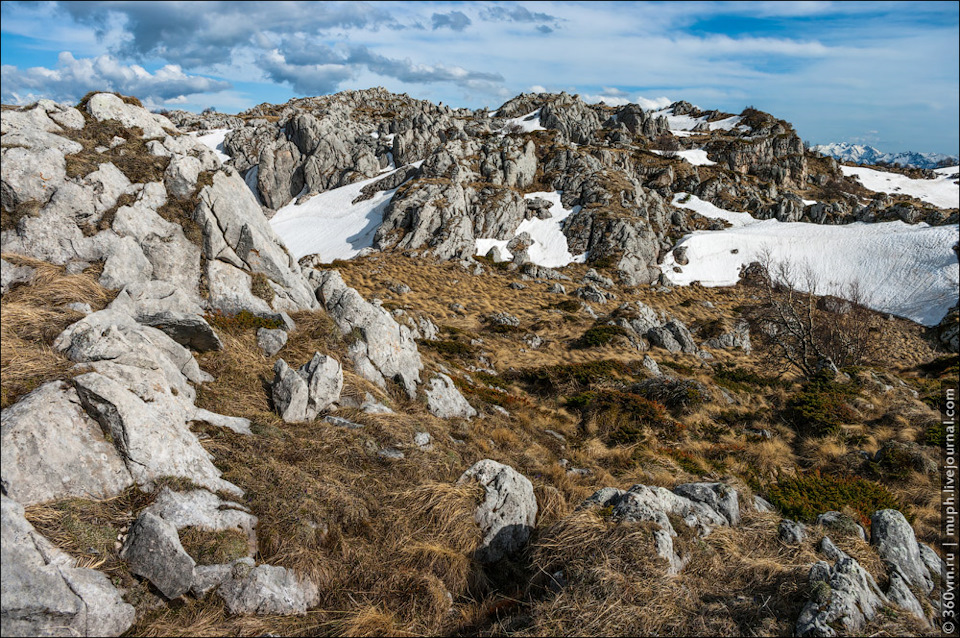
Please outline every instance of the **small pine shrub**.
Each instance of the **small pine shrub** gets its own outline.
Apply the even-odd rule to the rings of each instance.
[[[824,371],[809,380],[800,392],[791,397],[784,411],[784,417],[800,435],[816,437],[827,436],[838,433],[843,425],[854,422],[857,418],[856,412],[845,402],[856,393],[856,388],[851,384],[839,384],[828,372]]]
[[[598,383],[624,377],[633,376],[639,372],[626,363],[616,360],[598,360],[575,364],[565,364],[507,372],[506,379],[520,381],[529,385],[533,391],[544,396],[554,396],[566,393],[576,393]]]
[[[616,336],[627,336],[626,330],[620,326],[612,325],[601,325],[592,327],[572,343],[572,347],[579,349],[584,349],[598,347],[609,344]]]
[[[649,399],[660,403],[672,409],[683,411],[689,411],[711,400],[712,396],[709,390],[700,382],[689,379],[676,379],[664,377],[656,377],[642,382],[632,387],[632,391]]]
[[[875,511],[885,509],[901,509],[901,505],[895,496],[879,483],[857,477],[839,477],[822,474],[818,471],[792,477],[782,478],[767,490],[767,499],[779,508],[785,517],[808,522],[814,522],[819,514],[829,511],[841,511],[848,507],[859,515],[861,524],[869,526],[870,517]]]
[[[475,346],[455,340],[418,340],[419,346],[433,350],[444,356],[469,357],[474,355],[476,351]]]

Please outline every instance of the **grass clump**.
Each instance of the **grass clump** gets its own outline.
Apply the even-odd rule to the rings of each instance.
[[[802,390],[790,398],[784,411],[784,416],[797,432],[805,436],[819,437],[832,435],[838,433],[843,425],[854,422],[858,418],[856,413],[846,402],[856,394],[856,389],[851,383],[841,384],[828,371],[821,371],[804,385]]]
[[[212,531],[197,527],[192,526],[179,530],[180,541],[185,551],[200,565],[211,565],[228,563],[248,555],[248,539],[246,534],[239,530],[232,530]]]
[[[171,158],[154,155],[149,151],[141,129],[137,127],[126,127],[116,120],[96,121],[83,110],[86,121],[83,129],[66,131],[63,135],[81,144],[83,148],[80,152],[66,156],[66,172],[70,178],[82,178],[98,169],[101,163],[112,163],[133,183],[144,183],[161,181]],[[111,148],[114,138],[120,138],[125,141]],[[102,153],[97,151],[97,147],[106,148]]]
[[[726,364],[721,364],[716,367],[713,378],[717,384],[729,390],[746,393],[755,392],[760,388],[769,387],[782,387],[787,384],[780,378],[760,375],[753,371]]]
[[[823,475],[818,471],[791,477],[782,478],[766,490],[768,500],[780,509],[785,517],[813,523],[820,514],[829,511],[839,511],[849,508],[859,516],[861,524],[868,528],[871,515],[878,510],[903,508],[897,498],[881,484],[858,477],[842,477]]]
[[[601,325],[592,327],[571,343],[572,347],[579,349],[585,349],[603,346],[608,344],[613,341],[616,337],[621,336],[626,337],[627,333],[625,329],[620,326],[612,325]]]
[[[566,299],[553,304],[547,307],[560,310],[567,313],[578,313],[583,304],[579,300],[573,299]]]
[[[278,317],[267,317],[256,315],[246,310],[233,314],[224,313],[218,310],[214,310],[203,317],[212,326],[234,333],[255,330],[260,328],[275,329],[282,328],[285,323]]]
[[[656,377],[644,381],[634,386],[631,391],[658,402],[672,409],[686,412],[712,400],[712,395],[705,385],[695,380],[689,379],[678,379],[666,377]]]

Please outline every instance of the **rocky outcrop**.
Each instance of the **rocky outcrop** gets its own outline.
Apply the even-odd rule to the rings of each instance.
[[[317,296],[344,335],[357,333],[359,339],[352,344],[348,351],[358,373],[381,386],[385,386],[385,379],[397,380],[410,396],[415,397],[423,365],[415,342],[408,327],[399,324],[380,306],[369,303],[355,290],[347,286],[338,271],[311,271],[312,280],[317,286]]]
[[[431,414],[440,418],[452,418],[456,417],[469,419],[477,415],[477,412],[464,398],[448,375],[438,373],[431,379],[429,384],[425,386],[424,391],[427,401],[427,407]]]
[[[525,545],[535,524],[537,512],[537,502],[530,481],[511,467],[492,460],[487,459],[478,462],[466,471],[458,481],[458,485],[475,482],[484,488],[485,496],[475,513],[475,519],[484,535],[481,545],[475,552],[476,559],[484,563],[493,563],[522,549]]]
[[[669,516],[678,517],[699,535],[706,536],[714,527],[736,525],[740,522],[739,499],[736,490],[720,483],[681,484],[672,492],[664,488],[641,485],[635,485],[626,491],[613,488],[604,488],[596,492],[580,505],[580,509],[587,507],[611,508],[611,519],[621,523],[648,521],[659,527],[654,532],[654,543],[657,555],[667,563],[667,574],[678,574],[688,560],[679,555],[675,549],[673,539],[678,535]]]
[[[339,401],[343,383],[343,372],[339,362],[330,357],[316,353],[312,359],[294,372],[283,359],[278,359],[274,367],[275,376],[271,389],[273,404],[283,420],[289,422],[311,421],[322,411]]]

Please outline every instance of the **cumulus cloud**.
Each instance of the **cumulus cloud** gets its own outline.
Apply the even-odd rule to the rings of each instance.
[[[253,43],[263,32],[317,32],[337,28],[361,29],[398,28],[403,27],[387,10],[364,2],[277,3],[260,3],[227,1],[205,2],[142,2],[128,1],[107,3],[91,2],[63,2],[58,4],[77,21],[99,30],[112,21],[119,19],[129,37],[117,53],[138,58],[160,57],[190,67],[229,62],[234,49]]]
[[[434,30],[445,27],[458,32],[463,30],[472,23],[469,17],[459,11],[452,11],[446,14],[436,13],[432,14],[432,26]]]
[[[337,90],[340,83],[354,77],[363,69],[382,76],[390,77],[405,83],[449,83],[462,87],[500,95],[499,84],[504,80],[500,74],[468,70],[458,66],[418,64],[409,59],[398,59],[379,54],[364,46],[341,47],[335,48],[319,45],[311,45],[301,38],[292,38],[284,42],[283,48],[271,51],[260,58],[261,68],[275,81],[288,83],[300,94],[330,93]]]
[[[2,69],[3,82],[2,89],[3,100],[20,103],[40,97],[46,97],[62,101],[75,101],[91,90],[113,91],[136,96],[146,101],[163,101],[185,95],[208,92],[218,92],[230,88],[230,83],[201,76],[185,74],[179,65],[169,64],[151,73],[139,65],[124,65],[111,55],[105,55],[89,58],[76,58],[69,52],[61,52],[56,68],[35,67],[24,69],[5,64]]]

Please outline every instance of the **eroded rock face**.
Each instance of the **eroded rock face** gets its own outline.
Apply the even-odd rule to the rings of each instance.
[[[359,373],[370,380],[382,386],[386,379],[394,379],[400,382],[411,397],[415,397],[417,385],[420,381],[420,371],[423,367],[417,347],[408,327],[399,324],[381,307],[368,302],[355,290],[347,286],[337,271],[313,272],[317,286],[317,295],[343,334],[351,334],[356,330],[360,338],[349,350]]]
[[[288,422],[312,421],[322,410],[339,401],[343,383],[343,372],[339,362],[330,357],[316,353],[312,359],[294,372],[282,358],[278,360],[274,367],[275,377],[271,389],[274,406],[284,420]]]
[[[139,517],[130,530],[120,555],[127,563],[133,573],[148,579],[166,598],[174,599],[188,592],[193,584],[195,562],[184,549],[179,539],[177,528],[171,523],[151,513],[144,513]]]
[[[528,479],[509,466],[487,459],[478,462],[464,473],[458,481],[458,485],[475,481],[485,488],[485,499],[476,510],[475,518],[483,533],[482,545],[475,553],[476,558],[482,562],[489,563],[495,562],[522,549],[529,537],[536,520],[537,504],[532,485]]]
[[[0,601],[0,625],[4,636],[119,636],[135,622],[135,609],[125,602],[106,576],[91,569],[76,568],[73,560],[42,537],[25,519],[23,507],[5,494],[0,497],[2,540],[2,567],[0,571]]]

